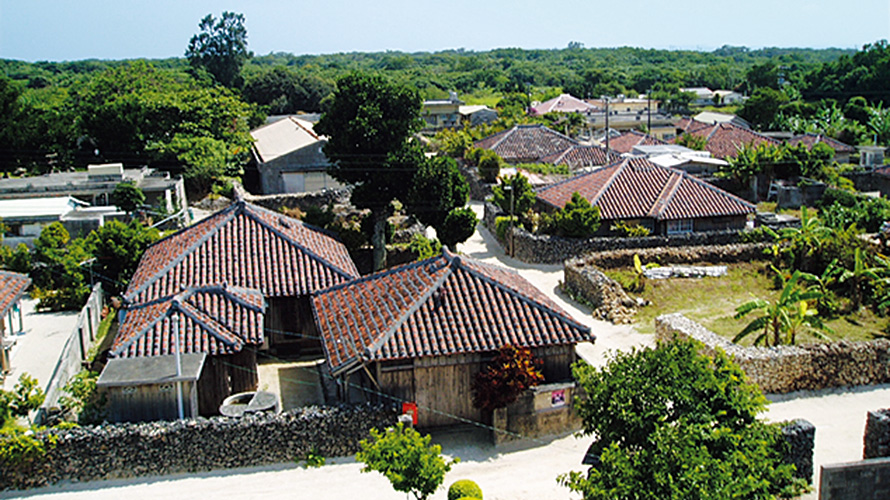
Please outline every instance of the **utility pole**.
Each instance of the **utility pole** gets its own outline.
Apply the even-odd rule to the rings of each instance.
[[[651,130],[651,88],[647,93],[647,134],[652,135]]]
[[[608,154],[610,147],[610,138],[609,115],[609,96],[601,96],[605,104],[605,138],[606,154]]]

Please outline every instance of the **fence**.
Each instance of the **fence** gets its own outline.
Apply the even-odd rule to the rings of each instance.
[[[78,316],[77,322],[71,334],[65,344],[45,390],[46,397],[36,416],[36,423],[42,423],[49,409],[58,406],[58,401],[64,387],[69,379],[81,371],[83,364],[95,342],[101,317],[101,313],[104,302],[104,293],[100,282],[94,288],[85,305]]]

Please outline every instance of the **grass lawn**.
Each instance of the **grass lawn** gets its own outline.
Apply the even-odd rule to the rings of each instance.
[[[773,289],[771,276],[765,272],[766,265],[763,261],[730,265],[726,276],[718,278],[647,280],[646,288],[640,296],[650,301],[652,305],[639,309],[634,327],[641,333],[654,334],[654,318],[664,314],[681,313],[719,335],[731,339],[758,315],[756,311],[741,319],[733,319],[736,307],[755,298],[761,298],[772,301],[778,297],[780,291]],[[882,331],[888,324],[888,319],[879,317],[864,307],[861,311],[827,321],[826,325],[835,332],[827,334],[831,339],[870,340],[881,337],[890,337]],[[619,275],[631,276],[633,272],[627,268],[605,271],[613,278]],[[798,335],[798,343],[812,343],[821,341],[809,334]],[[741,343],[751,344],[757,335],[752,333]]]

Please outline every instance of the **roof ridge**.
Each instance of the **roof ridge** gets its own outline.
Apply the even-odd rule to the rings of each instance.
[[[659,220],[661,215],[669,205],[683,180],[685,176],[682,172],[667,169],[670,177],[650,210],[649,216]]]
[[[306,132],[312,136],[315,140],[320,140],[320,136],[314,132],[314,129],[310,130],[301,123],[302,120],[297,119],[295,115],[288,115],[288,119],[298,127]]]
[[[590,332],[590,328],[581,324],[569,316],[566,312],[553,309],[537,301],[517,290],[485,274],[463,264],[459,257],[455,259],[456,264],[459,268],[480,279],[502,290],[521,301],[526,303],[535,308],[549,312],[562,319],[574,327]],[[473,262],[481,267],[497,268],[490,264],[483,263],[474,259]],[[504,268],[497,269],[514,274],[521,278],[521,276],[517,271]]]
[[[247,202],[239,200],[229,206],[204,220],[182,229],[170,237],[181,234],[212,218],[213,216],[229,211],[223,216],[221,215],[215,226],[205,234],[198,238],[190,245],[179,253],[175,258],[170,260],[160,269],[152,274],[145,282],[130,293],[123,297],[128,300],[142,292],[180,263],[198,247],[207,241],[221,230],[222,227],[232,220],[238,215],[239,211],[243,212]],[[153,243],[148,249],[166,239],[166,238]]]
[[[424,304],[429,300],[436,291],[440,289],[443,284],[448,277],[454,273],[453,266],[460,264],[460,259],[456,258],[450,259],[444,255],[445,260],[451,265],[444,266],[447,271],[433,283],[390,325],[388,329],[378,336],[370,346],[366,346],[362,354],[370,353],[376,351],[390,339],[407,319],[415,313]],[[436,268],[434,272],[440,270]]]
[[[303,244],[293,240],[292,237],[286,234],[264,220],[256,214],[248,210],[244,210],[244,215],[288,242],[292,246],[300,249],[310,257],[325,266],[330,268],[345,278],[350,280],[355,278],[345,270],[318,255]],[[294,222],[299,224],[308,230],[320,233],[325,236],[330,237],[322,232],[315,229],[314,227],[303,224],[299,219],[294,219]],[[282,217],[288,216],[251,204],[251,208],[260,208],[273,216]],[[343,244],[336,240],[338,244]]]
[[[624,159],[624,160],[615,164],[615,170],[609,177],[599,190],[595,196],[589,200],[591,205],[597,205],[600,199],[608,190],[618,177],[626,168],[630,161],[630,159]]]
[[[229,326],[222,324],[209,314],[190,303],[185,300],[174,300],[173,304],[168,315],[172,317],[172,311],[177,311],[190,318],[198,324],[211,335],[217,338],[230,347],[236,347],[239,351],[244,343],[237,335],[226,335],[224,330],[232,330]],[[182,332],[180,332],[180,341],[182,337]],[[190,294],[189,298],[193,297]]]

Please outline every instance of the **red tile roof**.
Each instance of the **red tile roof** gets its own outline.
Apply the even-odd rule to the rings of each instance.
[[[478,148],[494,150],[502,158],[509,163],[537,162],[544,157],[562,152],[571,147],[578,145],[577,141],[539,124],[533,125],[518,125],[510,129],[477,141],[474,146]]]
[[[847,144],[827,136],[821,134],[805,133],[806,134],[797,135],[788,140],[789,144],[794,145],[801,143],[805,144],[808,150],[812,149],[814,145],[821,142],[826,144],[830,147],[837,153],[856,153],[856,148]]]
[[[643,158],[627,158],[615,164],[539,189],[537,195],[540,200],[557,207],[564,207],[575,191],[600,209],[602,218],[606,220],[616,220],[638,218],[653,218],[657,220],[674,220],[746,214],[755,212],[754,206],[735,196],[679,170],[657,165]]]
[[[31,279],[27,275],[6,271],[0,271],[0,321],[2,321],[9,309],[23,296],[25,291],[31,283]]]
[[[300,296],[357,278],[359,274],[344,245],[321,230],[284,215],[239,200],[228,207],[193,225],[156,242],[144,254],[125,295],[130,302],[139,303],[178,293],[186,288],[215,283],[222,283],[259,290],[267,297]]]
[[[246,344],[258,345],[263,343],[263,329],[265,302],[260,291],[222,285],[187,290],[179,294],[162,298],[128,308],[118,333],[111,347],[111,355],[117,357],[161,356],[175,353],[175,339],[177,332],[180,338],[181,353],[205,352],[209,355],[221,355],[238,353]]]
[[[685,128],[680,127],[681,123],[677,124],[678,128],[683,128],[684,132],[694,136],[703,137],[707,140],[705,149],[711,153],[713,157],[723,159],[737,157],[739,150],[747,144],[756,146],[762,143],[768,143],[776,146],[780,145],[779,141],[759,133],[728,123],[719,123],[712,125],[690,120]],[[677,137],[672,142],[676,143]]]
[[[532,114],[537,115],[543,115],[552,112],[561,112],[568,113],[573,112],[582,113],[597,110],[596,106],[590,104],[569,94],[561,94],[561,95],[541,103],[531,108]]]
[[[584,167],[605,165],[618,160],[618,155],[613,152],[607,156],[605,148],[594,146],[582,146],[573,146],[561,152],[546,156],[540,159],[540,162],[556,165],[567,165],[572,169],[576,169]]]
[[[319,293],[313,297],[313,313],[322,336],[328,361],[334,374],[347,371],[362,359],[379,361],[493,351],[507,344],[529,347],[578,343],[595,339],[588,328],[574,321],[557,305],[515,272],[454,255],[445,251],[442,255],[375,274]]]
[[[622,154],[631,152],[635,146],[646,145],[663,145],[667,144],[666,142],[636,130],[629,130],[616,137],[609,139],[609,148],[613,151]]]

